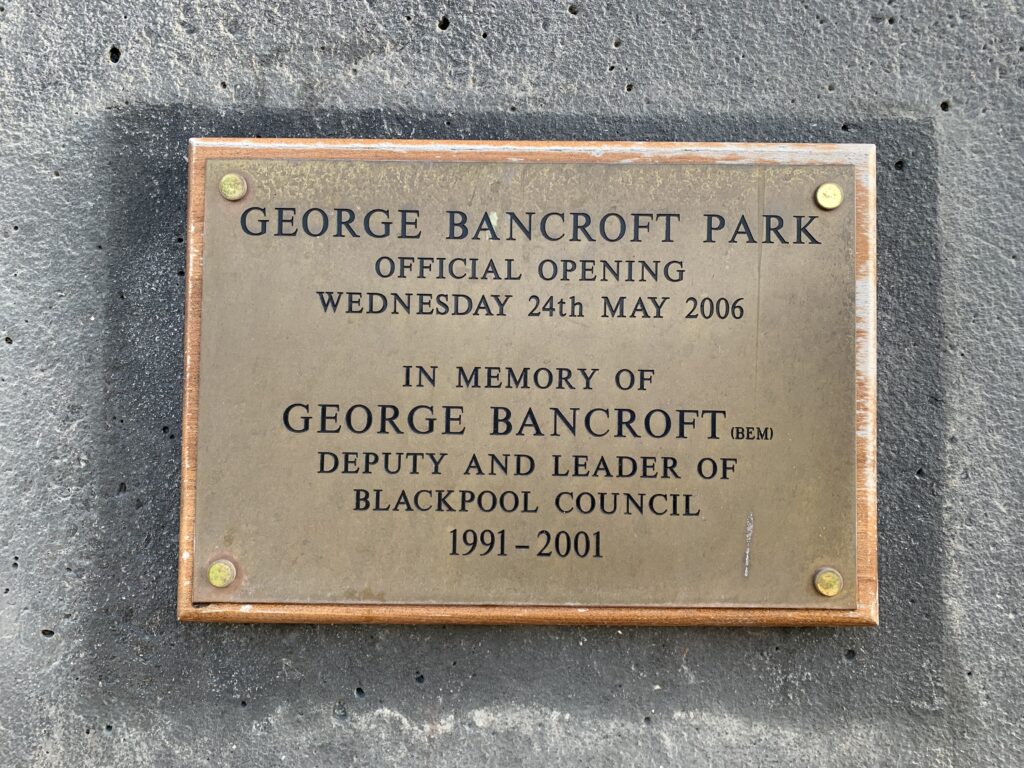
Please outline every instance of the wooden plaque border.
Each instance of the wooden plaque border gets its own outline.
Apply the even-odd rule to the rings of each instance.
[[[787,144],[586,142],[194,138],[190,140],[187,227],[187,265],[184,344],[184,393],[182,439],[182,464],[177,615],[182,621],[311,623],[648,625],[795,626],[874,625],[878,624],[876,510],[876,263],[875,240],[875,146],[852,144]],[[853,609],[732,608],[506,605],[194,603],[192,586],[198,414],[198,394],[206,161],[215,158],[260,158],[477,161],[505,162],[777,164],[853,166],[856,184],[856,558],[857,606]]]

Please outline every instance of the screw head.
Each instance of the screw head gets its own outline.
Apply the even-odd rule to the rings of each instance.
[[[841,187],[837,184],[832,182],[828,182],[820,185],[817,189],[815,195],[815,199],[819,207],[825,210],[832,210],[838,208],[841,204],[843,200],[843,193]]]
[[[230,201],[237,201],[243,198],[247,191],[247,184],[244,178],[238,173],[228,173],[222,177],[219,183],[219,189],[221,196]]]
[[[814,576],[814,585],[817,591],[822,595],[826,597],[833,597],[839,594],[843,588],[843,577],[836,569],[829,567],[823,567],[816,572]]]
[[[208,569],[208,580],[211,585],[218,588],[224,588],[230,586],[236,578],[237,572],[234,563],[226,559],[219,559],[212,562]]]

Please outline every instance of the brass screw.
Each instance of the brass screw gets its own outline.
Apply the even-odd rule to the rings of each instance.
[[[818,570],[814,576],[814,585],[817,591],[822,595],[828,597],[833,597],[839,594],[843,588],[843,579],[841,574],[836,569],[829,567],[825,567]]]
[[[211,563],[208,569],[208,579],[211,585],[218,588],[224,588],[230,586],[235,580],[237,573],[234,563],[226,559],[218,559]]]
[[[817,203],[819,207],[825,210],[832,210],[838,208],[841,204],[843,200],[843,193],[841,188],[837,183],[828,182],[820,185],[816,190],[815,197]]]
[[[221,196],[230,201],[237,201],[244,197],[247,191],[247,184],[244,178],[240,174],[234,173],[228,173],[222,177],[219,183],[219,189]]]

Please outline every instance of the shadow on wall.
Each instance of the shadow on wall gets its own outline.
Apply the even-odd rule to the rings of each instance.
[[[941,505],[946,428],[940,365],[943,330],[939,305],[938,157],[932,121],[900,118],[829,124],[821,119],[710,116],[611,118],[603,115],[435,114],[247,111],[233,114],[172,106],[118,109],[98,128],[113,166],[107,192],[121,210],[108,224],[106,246],[105,361],[108,394],[104,432],[113,435],[96,461],[101,487],[119,490],[103,504],[117,534],[98,543],[93,563],[132,562],[126,572],[96,567],[86,582],[95,611],[84,623],[86,654],[75,674],[122,682],[109,706],[155,724],[173,708],[184,725],[203,726],[205,716],[196,696],[220,707],[247,699],[251,717],[283,700],[302,700],[307,710],[331,712],[340,699],[353,711],[393,701],[410,717],[436,710],[436,697],[411,696],[405,687],[426,681],[446,692],[446,709],[458,712],[502,702],[556,708],[568,699],[631,719],[636,712],[700,710],[795,722],[812,707],[864,721],[956,723],[967,702],[954,700],[961,688],[940,677],[959,669],[943,603]],[[179,625],[174,616],[179,476],[187,138],[194,136],[258,136],[393,138],[858,142],[878,145],[879,355],[879,475],[881,628],[837,630],[608,629],[428,627],[307,627]],[[159,696],[161,713],[150,709]]]

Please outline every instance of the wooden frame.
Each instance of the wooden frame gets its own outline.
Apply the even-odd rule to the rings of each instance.
[[[239,139],[201,138],[190,141],[182,444],[182,472],[177,613],[180,620],[218,622],[523,624],[782,626],[839,625],[874,625],[878,624],[876,526],[876,267],[875,244],[875,149],[873,145],[586,142],[527,142],[399,140]],[[856,448],[857,462],[856,547],[857,579],[856,608],[851,610],[823,609],[522,606],[466,605],[193,603],[192,587],[198,411],[198,388],[206,160],[231,157],[260,158],[332,158],[544,162],[615,162],[842,165],[854,167],[856,183]]]

